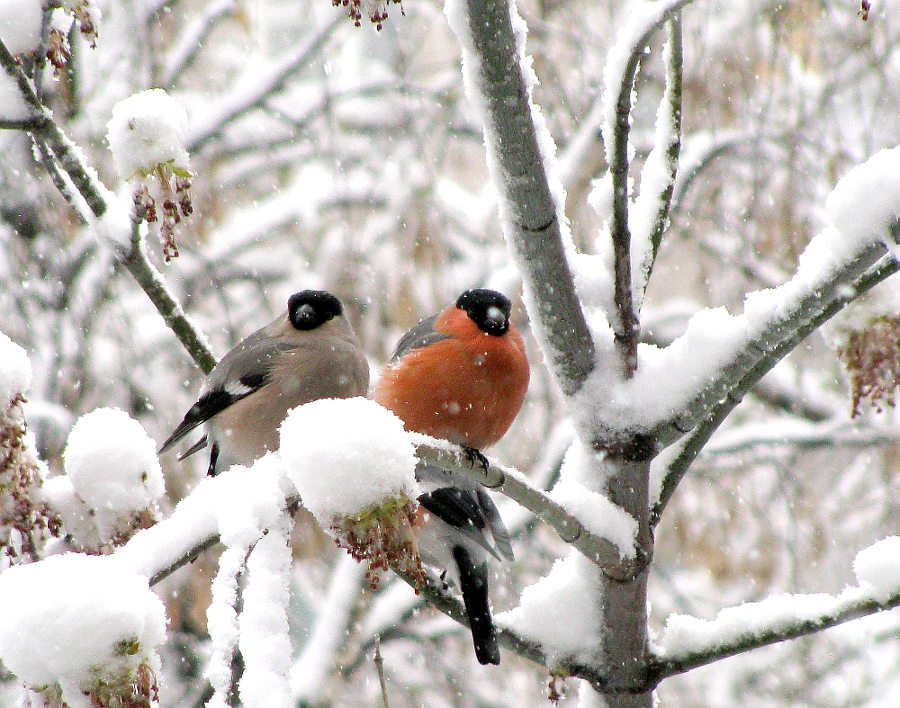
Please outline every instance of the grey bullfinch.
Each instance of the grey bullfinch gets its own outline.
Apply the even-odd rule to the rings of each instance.
[[[406,428],[464,446],[472,462],[485,460],[479,450],[497,442],[507,431],[524,403],[530,372],[521,335],[510,322],[511,301],[500,293],[489,289],[466,290],[451,307],[418,323],[402,337],[374,392],[374,399],[402,419]],[[460,587],[470,624],[476,656],[481,664],[500,664],[500,652],[489,605],[487,557],[514,559],[509,535],[490,496],[476,484],[429,465],[419,464],[415,473],[425,491],[418,500],[426,516],[416,541],[424,563],[446,571],[446,576]]]
[[[269,451],[279,447],[279,427],[290,409],[316,399],[364,396],[368,393],[369,369],[365,355],[337,297],[325,291],[306,290],[290,295],[286,312],[264,327],[245,338],[226,354],[207,376],[199,398],[159,450],[163,453],[201,424],[205,424],[206,435],[179,457],[184,458],[210,444],[209,474],[214,475],[235,464],[249,465]]]

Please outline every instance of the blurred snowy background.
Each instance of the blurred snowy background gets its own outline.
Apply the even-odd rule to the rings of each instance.
[[[326,0],[92,0],[99,35],[94,49],[75,27],[65,28],[73,55],[56,78],[48,68],[43,88],[55,116],[111,189],[129,189],[117,175],[105,137],[115,103],[149,87],[163,88],[186,112],[194,213],[176,228],[180,256],[165,266],[155,225],[148,238],[150,256],[218,356],[284,308],[288,294],[303,288],[326,288],[341,297],[377,374],[402,331],[473,286],[494,287],[518,300],[521,285],[497,223],[496,194],[487,175],[481,129],[462,91],[459,48],[437,0],[409,0],[391,5],[380,32],[364,18],[360,28]],[[873,2],[866,22],[853,1],[698,0],[683,11],[684,95],[682,159],[671,216],[642,311],[644,339],[663,344],[682,333],[688,317],[701,307],[722,305],[740,314],[745,293],[784,282],[808,240],[824,225],[824,199],[842,174],[880,149],[900,144],[900,1]],[[786,592],[838,592],[853,579],[851,561],[858,550],[900,529],[900,417],[893,407],[879,413],[867,407],[852,421],[847,379],[828,339],[815,333],[761,382],[714,437],[660,523],[650,583],[651,621],[659,630],[671,612],[711,617],[722,607]],[[26,413],[42,459],[58,474],[66,438],[77,417],[100,406],[117,406],[135,417],[159,443],[193,402],[202,375],[131,276],[62,200],[23,132],[4,129],[0,144],[0,329],[29,352],[34,372]],[[896,706],[900,692],[900,619],[894,611],[723,661],[665,681],[658,694],[664,706]],[[600,223],[585,197],[606,167],[597,111],[605,57],[629,4],[607,0],[528,0],[519,3],[537,76],[535,96],[557,145],[572,234],[579,249],[594,252]],[[371,657],[372,632],[393,588],[387,577],[378,596],[309,517],[300,515],[293,532],[292,639],[298,659],[322,620],[342,628],[304,696],[306,706],[376,705],[380,690]],[[412,618],[399,617],[381,641],[392,706],[540,706],[546,704],[546,673],[507,651],[500,669],[478,668],[465,630],[425,607]],[[201,705],[205,689],[206,613],[217,552],[210,551],[157,586],[170,618],[160,678],[161,705]],[[491,454],[548,488],[573,435],[520,305],[513,315],[526,337],[534,374],[526,406],[510,433]],[[501,612],[565,550],[556,536],[498,498],[516,536],[517,562],[498,568],[491,600]],[[653,123],[663,85],[660,37],[643,60],[632,132],[638,166],[652,145]],[[206,474],[202,459],[180,462],[164,457],[164,516]],[[12,705],[19,681],[1,672],[0,705]],[[0,19],[17,28],[22,0],[0,3]],[[0,93],[15,119],[15,91],[4,75]]]

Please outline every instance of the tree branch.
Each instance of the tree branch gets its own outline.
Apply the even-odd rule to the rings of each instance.
[[[447,7],[447,14],[463,48],[463,66],[467,92],[476,108],[480,107],[490,170],[500,198],[501,221],[508,244],[517,258],[530,300],[529,313],[547,345],[545,349],[553,375],[565,394],[571,395],[579,389],[594,367],[594,345],[583,314],[566,257],[560,223],[560,213],[552,197],[533,118],[529,87],[520,64],[520,51],[513,33],[511,15],[516,7],[506,0],[456,0],[466,7]]]
[[[128,252],[120,255],[122,262],[146,294],[166,323],[204,374],[208,374],[216,364],[216,360],[204,338],[188,319],[182,308],[169,291],[162,276],[148,259],[141,230],[143,220],[138,212],[140,206],[136,203],[131,213],[132,227],[130,242],[131,246]]]
[[[47,108],[41,104],[31,82],[9,52],[4,43],[0,39],[0,64],[16,82],[32,114],[31,127],[28,131],[38,145],[38,153],[58,189],[83,220],[90,221],[91,215],[99,220],[108,211],[110,194],[91,169],[83,163],[80,152],[58,126]],[[215,365],[215,360],[203,338],[186,317],[181,307],[169,292],[161,275],[147,259],[140,233],[140,217],[132,211],[131,248],[124,252],[115,248],[117,255],[147,295],[167,324],[205,374]],[[90,210],[90,214],[85,214],[75,193],[68,188],[69,179]]]
[[[662,100],[668,103],[663,117],[671,120],[671,124],[663,134],[668,140],[666,145],[657,145],[653,150],[665,148],[665,163],[668,168],[666,188],[657,197],[659,202],[657,212],[653,220],[653,229],[649,236],[652,248],[652,253],[647,271],[645,287],[661,244],[663,233],[667,227],[669,214],[678,170],[678,162],[681,146],[683,62],[682,30],[680,12],[675,12],[668,21],[669,38],[664,55],[666,63],[666,90]],[[643,176],[641,190],[643,194]]]
[[[637,348],[640,337],[640,325],[634,305],[631,254],[631,237],[628,215],[629,195],[628,180],[630,163],[628,153],[632,95],[640,61],[652,37],[671,15],[692,0],[670,0],[653,9],[652,14],[635,12],[622,32],[620,42],[610,51],[605,70],[605,90],[611,94],[604,98],[606,118],[603,132],[612,183],[612,210],[610,227],[614,261],[614,299],[618,317],[611,318],[615,332],[615,339],[624,377],[629,379],[637,369]]]
[[[489,489],[498,491],[533,513],[555,530],[562,540],[576,548],[586,557],[604,570],[615,570],[618,578],[621,573],[633,577],[648,564],[649,558],[637,547],[633,558],[623,558],[619,548],[608,540],[593,533],[544,492],[534,487],[518,472],[492,462],[486,469],[479,465],[471,466],[460,448],[449,449],[445,444],[422,435],[410,434],[416,444],[416,453],[421,461],[475,481]]]
[[[288,79],[302,66],[315,56],[330,38],[333,32],[343,17],[336,13],[334,17],[320,29],[295,52],[268,69],[267,74],[260,76],[259,72],[253,71],[253,90],[249,91],[244,88],[239,88],[221,100],[203,126],[195,128],[188,137],[186,147],[189,153],[196,152],[217,136],[231,123],[251,111],[262,106],[271,96],[283,89]]]
[[[701,420],[681,444],[681,450],[668,466],[662,485],[659,499],[655,504],[651,513],[651,525],[657,526],[664,510],[690,466],[712,435],[743,397],[759,380],[804,339],[853,300],[900,270],[900,263],[888,255],[881,258],[875,267],[847,283],[836,278],[828,285],[813,289],[797,307],[801,311],[814,310],[807,320],[799,313],[793,313],[794,328],[784,333],[780,341],[763,353],[766,340],[765,333],[759,338],[760,344],[751,344],[743,351],[746,358],[755,355],[756,360],[730,386],[724,396],[720,395],[715,405],[708,408],[707,417]],[[844,267],[848,274],[856,272],[872,259],[881,255],[886,249],[879,244],[868,248],[865,253]],[[783,328],[780,322],[772,326],[773,334]],[[726,380],[724,375],[713,385],[724,386]],[[706,397],[706,391],[698,399],[698,404],[700,399]],[[894,231],[900,232],[900,225]]]
[[[735,655],[783,641],[807,636],[840,624],[900,606],[900,592],[894,594],[882,602],[868,596],[858,588],[852,588],[834,599],[834,607],[812,617],[799,617],[792,620],[773,618],[767,626],[742,632],[733,638],[723,642],[713,641],[709,646],[678,654],[652,656],[650,664],[650,680],[654,686],[664,679]],[[822,597],[797,595],[790,598],[798,603],[819,603]],[[851,595],[850,599],[842,600],[842,595]],[[732,609],[739,612],[745,606]],[[708,624],[713,625],[717,620],[713,620]]]

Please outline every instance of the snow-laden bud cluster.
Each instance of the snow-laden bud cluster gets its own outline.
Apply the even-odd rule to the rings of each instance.
[[[852,416],[856,417],[861,411],[861,403],[866,400],[880,413],[885,406],[895,407],[896,390],[900,384],[900,289],[894,282],[889,280],[858,299],[827,323],[822,330],[841,360],[849,378],[852,400]]]
[[[77,22],[82,35],[92,48],[96,47],[97,36],[97,24],[100,18],[100,11],[91,5],[88,0],[65,0],[60,6],[51,11],[50,30],[46,52],[46,57],[57,75],[67,64],[71,56],[68,33],[73,21]],[[20,57],[34,55],[40,44],[43,13],[43,2],[39,0],[0,0],[0,37],[12,55]]]
[[[138,214],[149,222],[160,222],[160,236],[163,243],[163,254],[167,262],[179,255],[174,233],[177,225],[192,214],[190,161],[185,145],[187,133],[187,116],[183,108],[162,89],[151,89],[133,95],[117,103],[107,124],[107,138],[118,172],[123,179],[136,182],[133,197]]]
[[[103,407],[81,417],[70,432],[64,454],[65,475],[49,480],[47,496],[61,515],[68,531],[82,548],[97,551],[103,551],[122,544],[138,530],[153,525],[158,517],[158,501],[164,493],[164,483],[153,441],[138,422],[119,409]]]
[[[287,474],[301,496],[304,505],[354,558],[369,561],[372,572],[389,567],[421,577],[422,572],[414,535],[418,508],[415,500],[420,493],[415,477],[416,458],[414,448],[399,418],[373,401],[361,398],[320,400],[298,407],[290,412],[280,428],[280,452]],[[370,575],[372,585],[377,584],[377,574]]]
[[[91,706],[149,706],[156,698],[156,676],[160,665],[155,649],[164,641],[166,620],[163,604],[150,589],[146,578],[131,571],[113,558],[69,553],[51,557],[37,563],[11,568],[0,576],[0,658],[6,667],[31,688],[42,693],[48,705]]]
[[[0,331],[0,569],[14,563],[36,558],[50,535],[58,533],[59,523],[41,496],[41,487],[45,474],[44,466],[37,456],[32,436],[28,434],[21,404],[31,381],[31,366],[25,351]]]

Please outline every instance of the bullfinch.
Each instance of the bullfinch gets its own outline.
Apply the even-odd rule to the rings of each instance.
[[[462,445],[472,460],[485,461],[479,450],[497,442],[507,431],[523,405],[530,374],[522,336],[510,322],[511,303],[503,294],[486,288],[465,291],[453,306],[418,323],[402,337],[374,392],[374,399],[402,419],[407,429]],[[479,485],[432,466],[420,463],[415,472],[424,491],[418,500],[426,515],[417,540],[422,561],[445,572],[445,577],[459,586],[470,623],[476,657],[481,664],[500,664],[500,653],[488,599],[487,555],[513,560],[509,535],[491,498]]]
[[[267,325],[248,336],[227,353],[208,375],[198,399],[159,450],[163,453],[201,424],[205,424],[207,434],[178,458],[184,458],[210,444],[209,474],[213,475],[235,464],[249,465],[269,451],[279,448],[279,427],[290,409],[317,399],[364,396],[368,393],[369,369],[365,355],[337,297],[325,291],[306,290],[290,295],[286,312]]]

